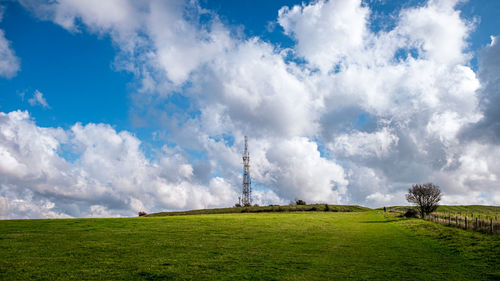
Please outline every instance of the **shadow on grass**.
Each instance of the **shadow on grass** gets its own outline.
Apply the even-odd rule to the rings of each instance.
[[[145,280],[170,280],[175,279],[181,277],[176,273],[172,272],[158,273],[142,271],[141,271],[137,273],[137,277],[140,279]]]

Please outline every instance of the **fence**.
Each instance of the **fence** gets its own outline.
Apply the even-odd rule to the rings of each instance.
[[[458,227],[464,229],[469,229],[481,232],[495,234],[500,234],[500,222],[497,216],[494,217],[484,216],[481,219],[481,215],[463,216],[454,214],[438,213],[432,213],[426,217],[426,219],[434,222],[448,225]]]

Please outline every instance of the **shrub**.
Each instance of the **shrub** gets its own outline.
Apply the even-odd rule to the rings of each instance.
[[[326,212],[330,211],[330,208],[328,204],[325,204],[324,212],[325,211]]]
[[[139,211],[138,214],[139,217],[147,215],[147,213],[143,211]]]
[[[295,204],[296,202],[296,205],[307,205],[305,201],[303,200],[299,200],[301,199],[297,200],[296,200]]]
[[[408,218],[416,218],[418,214],[417,210],[413,209],[409,209],[405,212],[404,216]]]

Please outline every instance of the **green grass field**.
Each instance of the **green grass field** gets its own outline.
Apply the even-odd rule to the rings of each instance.
[[[443,205],[438,207],[436,211],[438,213],[444,214],[448,214],[472,217],[479,216],[486,219],[492,218],[500,221],[500,206],[471,205]],[[391,206],[393,207],[388,207],[389,209],[402,212],[409,208],[417,208],[413,206]]]
[[[500,218],[500,206],[488,206],[478,205],[456,206],[448,206],[438,206],[437,212],[443,213],[447,213],[465,215],[469,215],[467,216],[473,215],[477,216],[477,215],[481,216],[485,218],[494,217]]]
[[[131,279],[150,280],[173,279],[217,279],[230,280],[253,279],[306,280],[332,279],[377,280],[498,280],[500,276],[500,237],[467,231],[416,219],[404,219],[396,217],[394,213],[386,213],[376,210],[360,212],[300,212],[250,213],[107,219],[23,220],[0,221],[0,280],[111,279]]]

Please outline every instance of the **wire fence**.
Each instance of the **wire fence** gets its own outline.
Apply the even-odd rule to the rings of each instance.
[[[471,212],[467,212],[466,214],[457,213],[451,213],[435,212],[424,218],[427,220],[446,225],[460,228],[470,230],[486,233],[495,234],[500,234],[500,221],[498,220],[500,217],[497,213],[487,214],[479,214]],[[409,208],[398,207],[391,208],[388,210],[392,212],[405,213]]]
[[[466,215],[464,216],[455,214],[439,213],[432,213],[426,217],[426,219],[437,223],[444,224],[457,227],[464,229],[469,229],[485,233],[500,234],[500,221],[498,221],[498,216],[494,216],[476,215],[475,217],[473,213],[470,217]]]

